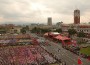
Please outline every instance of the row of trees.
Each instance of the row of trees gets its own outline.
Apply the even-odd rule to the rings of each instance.
[[[78,32],[74,29],[69,29],[68,32],[70,36],[71,34],[71,36],[75,34],[77,34],[78,37],[85,37],[86,36],[83,31],[79,32]]]
[[[21,33],[25,34],[27,30],[28,32],[29,30],[29,26],[26,26],[21,29]]]
[[[58,30],[57,28],[54,32],[62,33],[62,29],[60,27]]]
[[[30,31],[33,33],[43,33],[41,34],[52,31],[49,29],[44,29],[35,27]]]
[[[44,29],[35,27],[30,31],[33,33],[42,33],[42,34],[47,32],[51,32],[51,29]],[[23,28],[19,31],[23,34],[25,34],[28,30],[29,32],[29,26],[24,26],[26,27],[21,27]],[[3,34],[7,32],[7,29],[5,28],[0,28],[0,34]],[[54,32],[58,32],[61,33],[62,31],[62,29],[57,29],[55,30],[54,31]],[[17,30],[14,30],[15,33],[17,33]]]
[[[0,34],[5,34],[7,31],[8,30],[4,27],[3,27],[1,28],[0,29]]]
[[[1,27],[0,30],[0,34],[4,34],[8,32],[10,29],[9,29],[5,27]],[[23,28],[19,31],[24,34],[25,34],[27,30],[28,31],[29,31],[29,27],[27,26],[23,27],[21,27]],[[17,33],[17,30],[14,30],[14,33]]]
[[[35,27],[30,31],[33,33],[41,33],[52,32],[52,30],[50,29],[44,29]],[[74,29],[68,29],[68,32],[71,37],[72,35],[77,34],[78,37],[85,37],[85,36],[84,32],[80,31],[82,32],[78,32]],[[62,33],[62,29],[60,27],[59,29],[55,29],[54,32],[57,32]]]
[[[33,33],[43,33],[41,34],[48,32],[57,32],[62,33],[62,29],[60,28],[61,29],[56,29],[53,31],[50,29],[44,29],[35,27],[30,31]]]

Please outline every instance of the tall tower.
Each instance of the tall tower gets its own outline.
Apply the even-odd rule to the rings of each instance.
[[[78,10],[74,10],[74,24],[80,24],[80,10],[76,9]]]
[[[49,16],[47,25],[52,26],[52,18],[50,17]]]

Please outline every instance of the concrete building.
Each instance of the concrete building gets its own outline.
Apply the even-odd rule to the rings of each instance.
[[[52,26],[52,18],[50,17],[49,16],[47,24],[48,26]]]
[[[11,29],[9,29],[8,33],[14,34],[15,33],[20,33],[20,30],[23,28],[20,26],[15,26]]]
[[[88,41],[86,42],[90,41],[90,25],[86,24],[88,25],[84,24],[82,25],[81,23],[79,26],[78,24],[77,31],[78,32],[84,32],[86,36],[84,38],[83,37],[81,41]]]
[[[76,9],[75,11],[74,9],[74,24],[80,24],[80,10]]]

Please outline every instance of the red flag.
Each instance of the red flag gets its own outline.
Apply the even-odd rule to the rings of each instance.
[[[82,64],[82,62],[80,58],[79,56],[78,58],[78,64],[82,65],[80,64]]]

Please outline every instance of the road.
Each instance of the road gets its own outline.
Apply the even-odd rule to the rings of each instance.
[[[77,64],[78,60],[77,62],[78,56],[77,55],[63,48],[62,48],[61,44],[55,43],[49,40],[46,40],[46,39],[42,37],[38,37],[37,35],[33,34],[32,35],[33,37],[37,37],[44,40],[48,42],[48,44],[51,44],[49,45],[41,45],[44,49],[51,53],[59,59],[61,59],[62,63],[63,61],[66,62],[67,65],[79,65]],[[81,58],[83,64],[81,65],[90,65],[90,61],[86,60],[88,59]],[[59,51],[57,50],[60,49]]]

